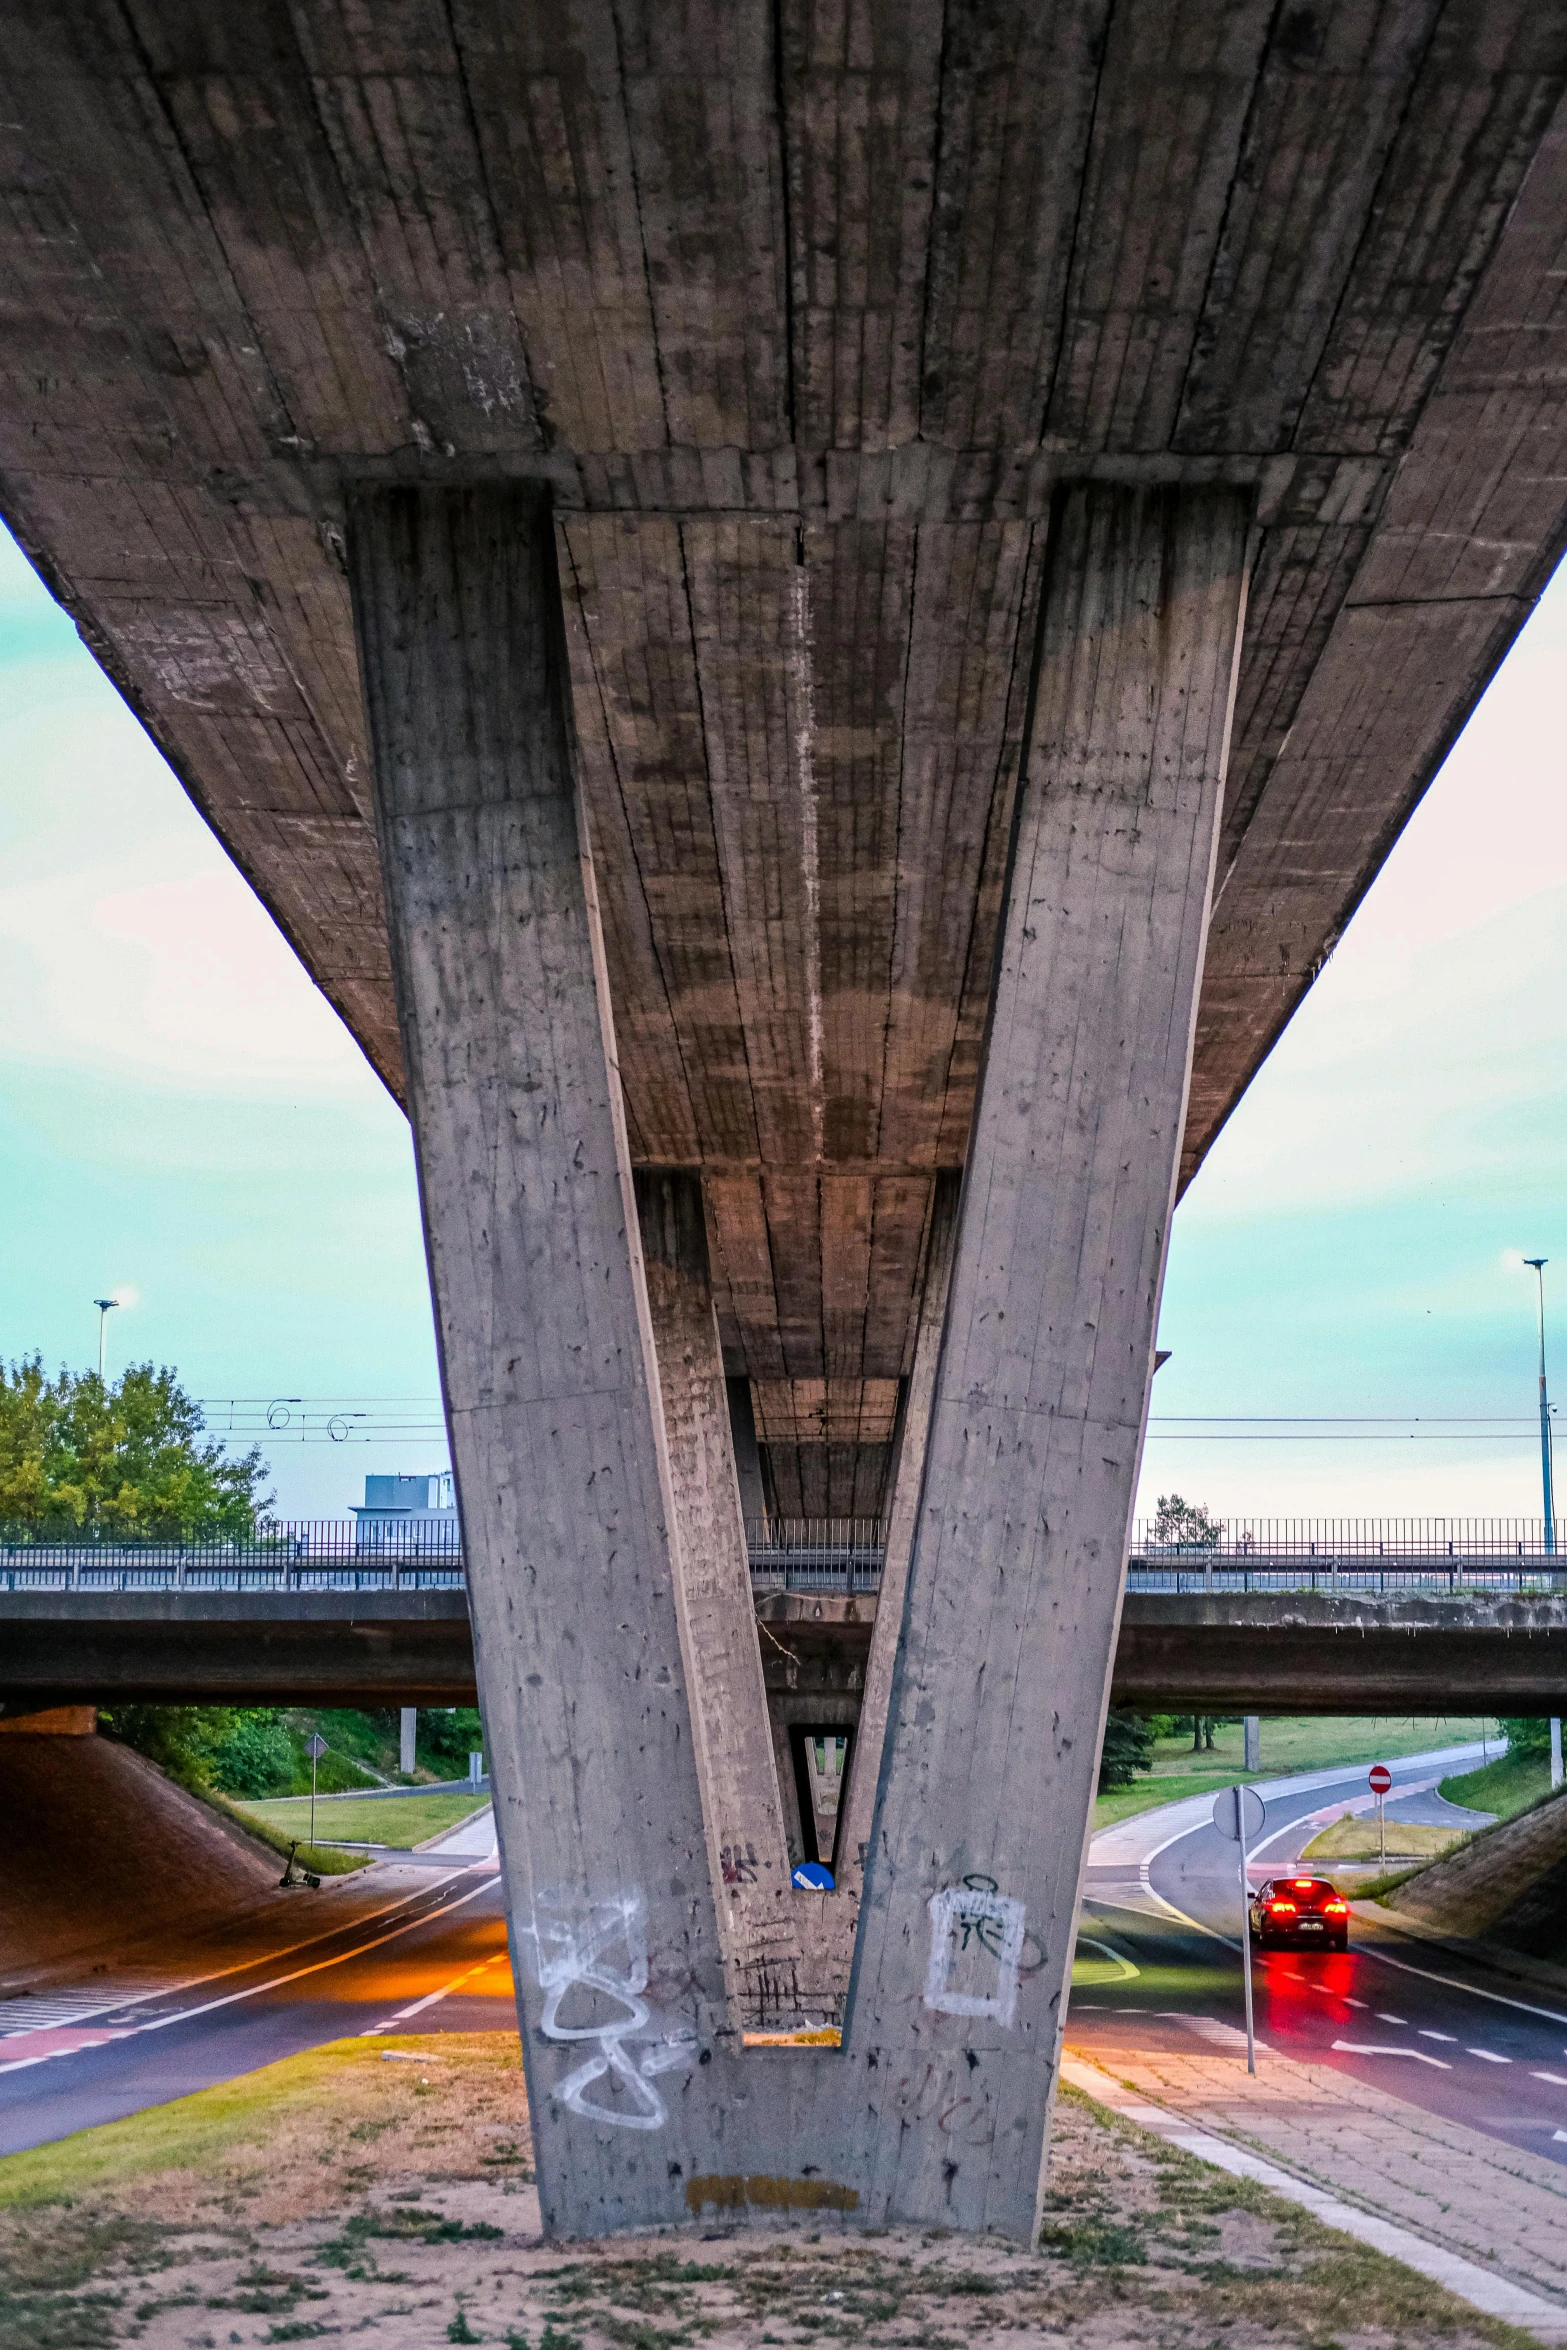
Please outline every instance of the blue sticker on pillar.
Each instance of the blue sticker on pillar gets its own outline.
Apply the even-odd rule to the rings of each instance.
[[[793,1869],[791,1882],[797,1889],[835,1891],[835,1879],[831,1870],[820,1862],[804,1862]]]

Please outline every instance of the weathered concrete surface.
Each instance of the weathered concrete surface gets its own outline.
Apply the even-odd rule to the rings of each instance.
[[[794,1954],[797,1920],[755,1619],[728,1395],[713,1304],[700,1179],[686,1170],[640,1172],[635,1187],[675,1519],[675,1569],[682,1595],[687,1684],[705,1815],[718,1846],[716,1900],[734,1985],[750,2022],[763,2020],[756,1988]]]
[[[420,1592],[183,1592],[74,1594],[35,1591],[0,1595],[0,1698],[11,1711],[24,1704],[83,1702],[81,1692],[100,1693],[86,1702],[472,1705],[476,1688],[467,1593],[449,1590]]]
[[[844,2038],[860,2106],[850,2122],[852,2171],[876,2215],[991,2229],[1033,2242],[1078,1894],[1114,1648],[1185,1108],[1244,603],[1249,500],[1236,491],[1136,491],[1099,485],[1064,494],[1053,519],[1032,716],[986,1058],[967,1169]]]
[[[898,1648],[903,1626],[909,1569],[928,1452],[929,1434],[957,1226],[958,1186],[949,1178],[936,1190],[912,1367],[905,1392],[886,1525],[884,1561],[865,1673],[863,1696],[845,1801],[846,1815],[840,1840],[839,1890],[846,1896],[838,1915],[840,1957],[846,1983],[862,1885],[864,1858],[870,1841]]]
[[[1559,555],[1567,519],[1567,8],[1552,0],[1388,0],[1374,9],[1245,1],[867,2],[852,17],[772,0],[576,0],[525,12],[407,0],[395,10],[4,0],[0,37],[9,101],[0,142],[0,506],[390,1085],[404,1087],[342,539],[356,480],[543,478],[556,488],[572,688],[635,1163],[703,1168],[727,1369],[761,1388],[778,1507],[843,1515],[879,1507],[899,1382],[911,1372],[931,1184],[963,1162],[979,1066],[1052,488],[1066,477],[1254,484],[1259,525],[1184,1155],[1192,1169],[1327,952]]]
[[[551,2231],[588,2235],[678,2212],[674,2179],[720,2169],[739,2043],[722,1965],[717,1822],[704,1818],[694,1706],[705,1686],[691,1626],[590,860],[571,764],[555,544],[547,494],[527,484],[481,491],[391,490],[363,493],[351,514],[349,548],[375,757],[377,804],[412,1116],[508,1910],[543,2213]]]
[[[1406,1594],[1380,1599],[1327,1594],[1129,1594],[1123,1609],[1113,1685],[1114,1703],[1159,1710],[1178,1699],[1180,1710],[1403,1714],[1472,1709],[1479,1693],[1494,1710],[1544,1711],[1567,1685],[1567,1601],[1428,1597]]]
[[[259,1594],[229,1593],[63,1595],[37,1592],[0,1595],[0,1699],[7,1707],[135,1701],[471,1705],[476,1691],[466,1595],[460,1592]],[[1131,1596],[1123,1603],[1110,1702],[1162,1710],[1240,1711],[1242,1703],[1290,1713],[1462,1711],[1481,1688],[1501,1711],[1544,1712],[1567,1691],[1567,1607],[1560,1602],[1317,1601],[1307,1595]],[[857,1727],[876,1611],[875,1597],[775,1593],[757,1597],[762,1663],[772,1721],[783,1734],[795,1719]]]

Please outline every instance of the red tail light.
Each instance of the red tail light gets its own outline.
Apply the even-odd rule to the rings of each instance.
[[[1287,1915],[1292,1916],[1297,1914],[1297,1906],[1294,1902],[1275,1898],[1268,1903],[1269,1914],[1277,1916]]]
[[[1310,1879],[1293,1880],[1295,1890],[1310,1891],[1314,1889],[1314,1880]]]
[[[1334,1899],[1326,1902],[1322,1905],[1324,1915],[1347,1916],[1349,1911],[1349,1906],[1346,1901],[1339,1899]]]

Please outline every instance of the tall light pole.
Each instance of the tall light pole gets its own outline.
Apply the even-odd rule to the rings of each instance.
[[[98,1298],[93,1301],[100,1313],[99,1354],[99,1375],[101,1383],[105,1380],[106,1362],[106,1322],[107,1312],[114,1309],[120,1302],[115,1298]]]
[[[1536,1270],[1538,1286],[1539,1342],[1539,1397],[1542,1475],[1546,1554],[1555,1555],[1555,1541],[1551,1433],[1547,1385],[1543,1296],[1543,1269],[1549,1259],[1524,1259],[1525,1264]]]

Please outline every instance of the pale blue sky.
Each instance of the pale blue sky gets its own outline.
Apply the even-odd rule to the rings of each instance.
[[[172,1361],[195,1394],[411,1408],[403,1437],[372,1445],[268,1440],[280,1505],[291,1515],[337,1514],[358,1496],[366,1469],[443,1467],[434,1354],[407,1129],[399,1112],[22,559],[0,533],[0,1352],[87,1363],[96,1353],[95,1294],[136,1293],[110,1320],[110,1359]],[[1226,1131],[1177,1216],[1160,1338],[1175,1355],[1158,1377],[1144,1496],[1175,1486],[1232,1519],[1305,1513],[1538,1514],[1532,1283],[1518,1256],[1559,1251],[1560,1330],[1567,1342],[1567,820],[1563,751],[1567,579],[1553,587],[1299,1016]],[[1232,1431],[1177,1425],[1175,1415],[1319,1415],[1319,1426]],[[1411,1414],[1514,1415],[1515,1425],[1482,1441],[1412,1422]],[[1322,1442],[1321,1415],[1396,1417],[1395,1436],[1362,1424]]]

